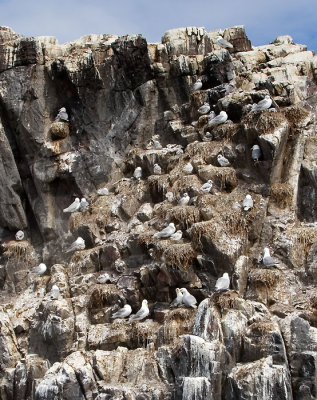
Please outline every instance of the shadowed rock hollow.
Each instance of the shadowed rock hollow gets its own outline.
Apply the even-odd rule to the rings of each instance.
[[[252,47],[241,25],[219,32],[193,27],[174,29],[165,33],[161,43],[148,44],[142,36],[89,35],[60,46],[54,37],[24,38],[5,26],[0,29],[0,230],[0,398],[4,400],[107,399],[199,400],[208,399],[316,399],[317,329],[317,178],[316,153],[317,57],[302,44],[294,44],[291,37],[282,35],[266,46]],[[143,299],[148,299],[150,314],[140,321],[112,320],[111,315],[128,302],[136,313]],[[184,287],[197,298],[199,308],[169,307],[177,288]],[[225,111],[229,117],[225,123],[211,128],[209,116],[197,111],[206,102],[216,114]],[[153,236],[171,222],[183,237],[174,241]],[[88,199],[89,208],[69,214],[62,211],[78,197]],[[226,272],[231,276],[230,290],[215,293],[215,282]],[[269,94],[273,101],[271,109],[251,112],[251,104],[257,103]],[[270,249],[276,265],[264,267],[262,257],[265,246]],[[85,249],[67,253],[67,249],[80,236],[85,240]],[[215,41],[220,32],[234,47],[228,50],[220,47]],[[31,269],[42,261],[49,267],[43,276],[36,275]],[[243,210],[242,203],[248,193],[255,203],[249,211]],[[66,109],[69,121],[55,119],[62,106]],[[255,161],[251,148],[258,145],[262,154]],[[201,191],[201,186],[209,180],[213,182],[210,192]],[[15,233],[22,229],[26,235],[22,241],[15,240]],[[141,179],[132,177],[137,166],[142,168]],[[198,91],[191,88],[198,78],[203,86]],[[227,166],[219,166],[219,154],[228,160]],[[186,204],[178,204],[185,193],[190,197]],[[53,298],[54,285],[58,286],[61,295]],[[107,187],[109,193],[98,195],[96,190]],[[162,169],[154,174],[155,163]]]

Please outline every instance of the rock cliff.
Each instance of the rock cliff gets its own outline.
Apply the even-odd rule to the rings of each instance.
[[[1,400],[110,399],[196,400],[209,399],[312,399],[317,397],[317,148],[316,125],[317,89],[317,57],[302,44],[294,44],[291,37],[282,35],[266,46],[252,47],[242,26],[208,32],[203,28],[191,27],[169,30],[159,43],[150,44],[141,36],[89,35],[61,46],[54,37],[25,38],[6,27],[0,27],[0,226],[1,247],[0,270],[0,396]],[[112,320],[111,315],[128,302],[136,313],[143,299],[148,299],[150,314],[141,321]],[[197,298],[198,308],[184,307],[169,308],[177,287],[186,289]],[[223,110],[229,117],[225,123],[212,127],[211,118],[197,111],[204,102],[218,115]],[[153,235],[171,223],[184,235],[179,240],[163,239]],[[89,208],[69,214],[62,212],[76,197],[88,199]],[[230,277],[230,290],[215,291],[215,283],[226,271]],[[269,94],[273,106],[256,112],[251,108]],[[85,249],[67,253],[70,244],[80,236],[85,240]],[[275,262],[267,267],[262,262],[264,247],[269,248]],[[220,47],[215,40],[220,33],[233,46],[228,49]],[[248,193],[255,202],[250,210],[244,210],[241,204]],[[40,263],[47,264],[47,271],[40,276],[32,269]],[[62,106],[66,109],[68,120],[55,120]],[[209,180],[213,181],[210,192],[201,191],[201,186]],[[24,231],[24,240],[14,240],[17,230]],[[261,150],[258,158],[251,155],[255,144]],[[219,154],[227,159],[227,166],[219,165]],[[185,204],[178,204],[185,192],[190,200]],[[196,80],[201,79],[201,89],[191,89]],[[142,167],[142,177],[132,175],[137,167]],[[154,164],[161,166],[161,173],[154,174]],[[103,195],[96,194],[100,188],[107,188]],[[53,296],[56,285],[61,293]]]

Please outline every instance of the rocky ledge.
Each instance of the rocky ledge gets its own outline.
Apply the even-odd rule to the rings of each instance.
[[[160,43],[148,44],[142,36],[89,35],[60,46],[54,37],[24,38],[5,26],[0,29],[0,235],[1,239],[0,282],[0,398],[4,400],[107,399],[197,399],[295,399],[306,400],[316,398],[317,362],[317,139],[316,135],[317,57],[302,44],[294,44],[291,37],[282,35],[266,46],[252,47],[242,26],[208,32],[204,28],[190,27],[166,31]],[[135,315],[145,299],[145,313],[138,319],[112,318],[113,314],[128,303]],[[170,307],[176,288],[183,288],[196,298],[198,307],[189,301]],[[226,272],[230,277],[229,287],[216,281]],[[223,47],[217,36],[221,35],[230,44]]]

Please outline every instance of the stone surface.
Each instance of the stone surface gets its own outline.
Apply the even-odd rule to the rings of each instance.
[[[54,37],[25,38],[6,27],[0,27],[0,396],[4,400],[103,399],[155,400],[256,399],[316,399],[317,292],[314,286],[317,281],[317,195],[315,114],[317,109],[317,57],[303,45],[294,43],[288,35],[279,37],[269,44],[253,48],[242,25],[208,32],[202,27],[174,28],[163,35],[162,42],[149,44],[142,35],[88,35],[60,46]],[[145,298],[150,312],[143,320],[113,319],[112,315],[128,303],[136,314]],[[214,112],[226,111],[229,121],[212,129],[208,127],[208,116],[200,116],[197,110],[206,101]],[[169,307],[179,288],[185,287],[197,300],[197,308]],[[182,233],[181,240],[159,239],[153,235],[172,222]],[[89,207],[69,215],[62,210],[77,198],[87,198]],[[273,98],[272,109],[259,112],[249,111],[268,94]],[[216,293],[214,284],[224,273],[230,274],[230,288]],[[262,257],[266,246],[278,263],[273,267],[264,268]],[[85,249],[67,253],[68,246],[79,236],[85,240]],[[229,51],[219,47],[215,40],[220,33],[234,45]],[[66,107],[70,122],[54,122],[60,107]],[[249,212],[242,209],[242,201],[248,193],[255,204]],[[40,277],[31,270],[42,261],[48,270]],[[261,148],[261,157],[255,162],[251,156],[251,147],[256,144]],[[220,154],[229,159],[229,167],[221,167],[216,160]],[[212,180],[212,189],[206,194],[199,189],[207,180]],[[186,206],[177,204],[185,192],[191,198]],[[98,197],[97,188],[107,187],[110,195]],[[142,177],[138,180],[132,176],[136,167],[142,167]],[[24,230],[25,240],[15,241],[15,232]],[[162,174],[153,176],[153,167],[157,163],[162,167]],[[184,174],[184,166],[190,162],[193,166],[192,174]],[[192,86],[199,78],[202,82],[202,89],[193,91]],[[54,285],[59,287],[59,296],[51,296]],[[166,192],[173,194],[173,199],[166,200]]]

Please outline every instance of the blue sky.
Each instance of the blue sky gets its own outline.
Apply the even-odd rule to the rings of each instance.
[[[245,25],[247,34],[253,45],[267,44],[279,35],[290,34],[296,43],[302,43],[307,45],[309,49],[317,51],[317,0],[217,0],[154,0],[120,0],[116,1],[98,0],[56,0],[52,1],[40,0],[0,0],[0,25],[10,26],[13,30],[26,36],[52,35],[57,37],[60,43],[70,41],[89,33],[111,33],[119,35],[130,33],[140,33],[147,38],[148,42],[154,42],[159,41],[166,30],[173,28],[188,26],[203,26],[208,30],[228,27],[241,24]]]

